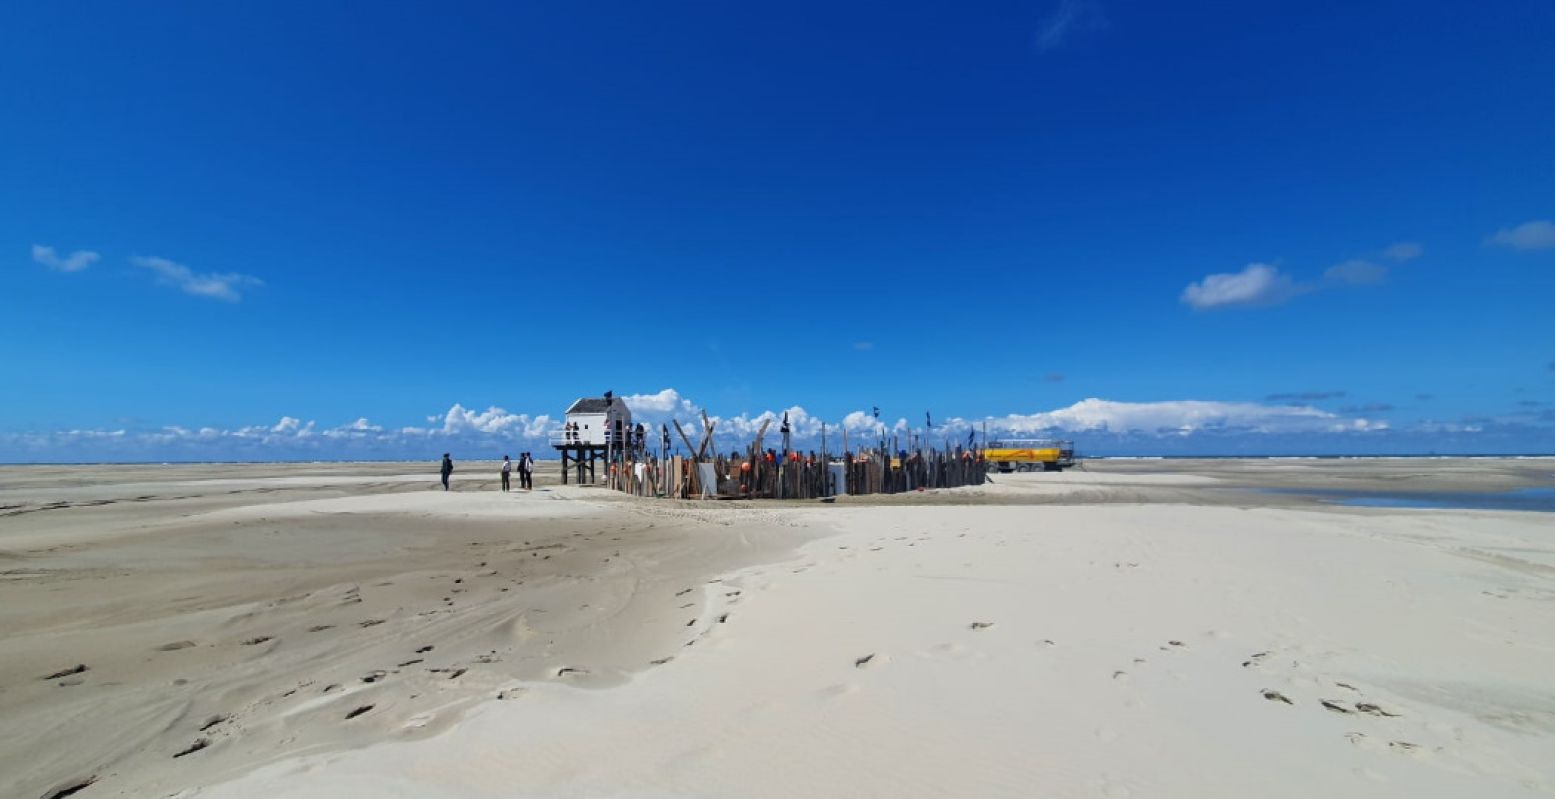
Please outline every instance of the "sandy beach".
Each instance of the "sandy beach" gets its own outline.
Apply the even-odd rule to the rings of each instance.
[[[1106,461],[1061,474],[996,475],[991,486],[815,503],[638,501],[598,489],[558,485],[555,464],[542,463],[535,492],[497,492],[494,464],[462,464],[446,494],[428,464],[0,467],[0,795],[240,797],[809,796],[1538,796],[1555,794],[1555,520],[1549,513],[1347,507],[1284,490],[1493,492],[1555,485],[1554,460]]]

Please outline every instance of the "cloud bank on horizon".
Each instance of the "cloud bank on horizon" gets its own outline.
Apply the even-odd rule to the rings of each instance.
[[[970,435],[1074,438],[1082,454],[1299,454],[1396,451],[1408,435],[1452,436],[1521,429],[1542,420],[1534,411],[1520,419],[1480,420],[1474,424],[1427,422],[1402,430],[1370,414],[1387,412],[1392,406],[1373,404],[1332,411],[1305,404],[1187,400],[1128,402],[1089,398],[1052,410],[974,418],[949,417],[934,420],[928,438],[935,443],[963,444]],[[510,412],[497,406],[478,411],[456,403],[444,413],[426,416],[424,424],[394,427],[374,423],[363,417],[331,428],[288,415],[273,423],[230,428],[169,426],[144,430],[75,430],[0,434],[0,461],[19,462],[419,459],[448,450],[465,459],[488,459],[522,450],[549,457],[549,437],[562,423],[560,416]],[[743,449],[766,423],[769,445],[778,441],[778,428],[786,413],[797,449],[819,449],[824,426],[829,451],[840,452],[844,430],[852,448],[873,445],[879,438],[924,433],[922,416],[876,415],[863,409],[826,420],[798,406],[729,416],[708,415],[716,423],[715,444],[720,451]],[[657,392],[622,396],[635,418],[655,430],[677,419],[695,436],[703,408],[671,387]],[[1323,399],[1343,396],[1344,392],[1312,392],[1269,397]]]

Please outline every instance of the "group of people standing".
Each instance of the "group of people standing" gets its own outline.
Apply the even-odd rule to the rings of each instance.
[[[534,467],[534,462],[529,452],[523,452],[520,457],[517,466],[522,490],[533,490],[532,480]],[[501,467],[501,491],[510,491],[510,474],[513,469],[513,464],[508,455],[504,455]]]
[[[530,452],[523,452],[516,464],[520,479],[520,487],[524,490],[533,490],[534,461]],[[508,455],[504,455],[500,469],[501,485],[501,491],[511,491],[511,474],[514,470],[515,464]],[[450,487],[450,477],[454,469],[450,453],[444,453],[440,467],[441,483],[446,492]]]

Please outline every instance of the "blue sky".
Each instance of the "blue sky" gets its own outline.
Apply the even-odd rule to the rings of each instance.
[[[10,333],[0,345],[0,461],[425,456],[455,445],[473,457],[529,447],[573,397],[614,389],[651,415],[705,408],[738,436],[741,422],[793,407],[833,424],[878,404],[886,421],[958,420],[1064,433],[1095,451],[1150,453],[1555,451],[1555,7],[1539,0],[1492,3],[1264,3],[1196,8],[1103,0],[976,4],[543,4],[231,5],[9,4],[0,20],[0,300]]]

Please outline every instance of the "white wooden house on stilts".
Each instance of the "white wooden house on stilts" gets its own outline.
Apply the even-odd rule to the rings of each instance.
[[[604,397],[579,398],[566,410],[564,429],[551,436],[551,445],[559,451],[562,463],[562,481],[565,485],[569,479],[569,470],[574,471],[579,484],[596,482],[596,463],[601,459],[609,463],[613,453],[628,443],[632,428],[631,412],[624,401],[607,391]]]

